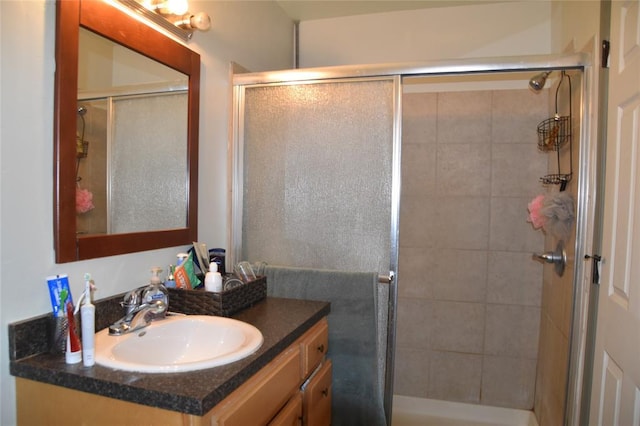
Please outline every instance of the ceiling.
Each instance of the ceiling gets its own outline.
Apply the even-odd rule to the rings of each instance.
[[[300,21],[368,14],[417,9],[449,7],[474,4],[496,3],[502,1],[515,1],[513,0],[276,0],[283,10],[295,21]]]

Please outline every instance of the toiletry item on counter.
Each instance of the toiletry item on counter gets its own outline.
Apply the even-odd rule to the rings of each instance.
[[[162,269],[158,267],[153,267],[151,270],[152,276],[151,276],[149,285],[143,290],[142,297],[142,302],[149,304],[156,300],[162,300],[167,307],[169,302],[168,297],[168,292],[165,286],[163,285],[159,275],[162,271]],[[153,314],[155,318],[159,318],[164,317],[166,310],[158,314]]]
[[[85,289],[78,302],[81,320],[82,354],[83,365],[87,367],[93,366],[95,363],[94,353],[95,355],[95,306],[92,302],[92,291],[96,288],[90,274],[86,273],[84,276],[85,282]],[[78,310],[77,306],[74,315]]]
[[[69,324],[67,318],[66,305],[68,300],[72,302],[71,293],[69,287],[68,276],[65,274],[58,275],[47,277],[47,283],[49,291],[53,314],[52,323],[52,330],[50,344],[50,350],[52,354],[64,354],[68,345],[68,328]]]
[[[217,263],[213,262],[209,264],[209,272],[206,273],[205,278],[204,286],[206,291],[213,292],[222,292],[222,275],[217,271]]]
[[[226,253],[225,249],[221,248],[214,248],[209,250],[209,261],[217,263],[218,267],[218,271],[224,276],[226,273],[226,267],[225,263]]]
[[[175,256],[177,256],[177,260],[176,267],[178,267],[184,263],[184,262],[188,257],[189,256],[188,253],[179,253]]]
[[[209,263],[210,263],[207,249],[205,243],[193,242],[193,247],[189,250],[192,254],[192,259],[195,264],[203,274],[207,272],[209,268]]]
[[[66,364],[74,364],[82,361],[82,350],[74,315],[74,307],[70,300],[67,298],[65,305],[67,316],[68,326],[67,341],[67,345],[65,357]]]
[[[168,274],[164,284],[166,288],[176,288],[176,283],[174,275],[174,266],[169,264],[168,269]]]
[[[247,261],[242,261],[235,265],[234,269],[235,275],[239,278],[245,283],[247,283],[256,280],[256,276],[254,272],[251,264]]]
[[[73,302],[70,291],[67,273],[58,275],[47,277],[47,281],[53,313],[54,317],[66,317],[66,301],[69,300],[73,305]],[[61,297],[63,290],[65,295],[64,299]]]
[[[176,283],[176,288],[188,289],[192,289],[200,286],[201,284],[200,280],[195,272],[193,260],[192,253],[188,253],[186,258],[177,266],[174,272],[174,275]]]

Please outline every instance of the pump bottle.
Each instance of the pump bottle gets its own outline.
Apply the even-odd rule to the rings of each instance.
[[[209,271],[205,275],[205,280],[204,284],[205,286],[205,290],[211,292],[222,292],[222,277],[217,268],[218,265],[214,262],[209,263]]]
[[[155,300],[162,300],[167,307],[168,305],[168,292],[165,286],[163,285],[159,275],[162,271],[162,269],[158,267],[155,267],[151,269],[152,274],[149,285],[144,289],[142,296],[142,303],[151,303]],[[154,319],[161,318],[165,316],[166,310],[162,312],[154,315]]]

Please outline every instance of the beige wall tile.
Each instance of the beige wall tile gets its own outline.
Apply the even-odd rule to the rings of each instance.
[[[430,349],[430,344],[433,326],[433,313],[432,302],[424,299],[410,298],[398,298],[397,327],[396,344],[397,348]]]
[[[488,144],[461,144],[438,144],[437,149],[437,194],[444,196],[489,196],[491,187],[491,153]]]
[[[437,143],[489,143],[491,138],[491,122],[492,114],[491,109],[492,95],[491,91],[475,91],[471,92],[451,92],[438,94]]]
[[[487,302],[492,303],[537,306],[541,305],[543,265],[532,259],[531,253],[509,252],[489,252],[488,259]]]
[[[501,198],[491,198],[491,215],[490,250],[497,251],[510,251],[527,252],[532,253],[540,250],[544,245],[544,233],[534,230],[531,224],[527,222],[528,215],[527,206],[530,199],[517,197]]]
[[[434,144],[436,140],[437,93],[408,93],[403,95],[402,126],[402,138],[403,144]]]
[[[481,354],[483,350],[483,333],[485,326],[485,305],[480,303],[451,302],[443,301],[434,301],[431,306],[433,313],[432,319],[433,323],[431,343],[431,348],[435,350],[461,352]]]
[[[536,380],[535,410],[541,426],[551,426],[563,423],[565,395],[568,355],[568,341],[544,311],[541,320],[541,328],[539,356],[540,360]]]
[[[485,356],[483,362],[481,404],[529,410],[533,408],[535,387],[536,367],[536,360],[520,358]]]
[[[432,272],[438,256],[438,250],[433,248],[409,247],[400,247],[399,252],[398,283],[398,293],[399,297],[415,297],[425,299],[429,299],[433,297],[433,286],[437,279]]]
[[[396,393],[457,401],[494,404],[519,408],[534,404],[535,379],[542,383],[542,377],[534,378],[538,351],[542,281],[545,268],[530,258],[533,252],[543,251],[546,236],[527,222],[527,203],[543,190],[538,179],[547,173],[548,155],[538,152],[536,126],[548,116],[546,101],[527,90],[488,92],[459,92],[403,95],[403,180],[400,227],[399,291],[396,366]],[[555,316],[562,316],[567,303],[557,300]]]
[[[494,144],[490,147],[492,151],[491,166],[491,195],[502,197],[533,197],[546,191],[542,186],[539,179],[547,174],[548,155],[539,151],[535,143],[529,144]]]
[[[536,359],[538,352],[538,341],[540,322],[540,308],[526,306],[487,304],[484,354]]]
[[[444,248],[471,249],[479,250],[486,249],[488,245],[489,235],[489,199],[480,197],[440,197],[437,201],[434,232],[436,236],[437,247]]]
[[[431,356],[429,380],[428,393],[428,398],[474,403],[480,402],[480,390],[482,371],[482,355],[465,354],[452,352],[434,352]]]
[[[402,151],[402,191],[403,195],[427,196],[436,194],[436,152],[435,145],[415,144],[403,144]]]
[[[402,196],[400,216],[400,244],[405,247],[436,247],[436,232],[438,225],[436,218],[437,207],[433,197],[414,196]]]
[[[534,92],[528,89],[521,90],[506,90],[494,91],[493,97],[492,142],[498,143],[537,144],[537,128],[538,124],[549,117],[548,104],[548,89],[541,92]]]
[[[465,250],[444,249],[435,251],[431,260],[432,265],[428,270],[423,272],[432,277],[432,295],[434,299],[441,300],[475,302],[484,302],[486,297],[487,269],[487,252],[479,250]]]
[[[394,379],[394,394],[404,395],[418,397],[427,398],[428,394],[428,385],[429,369],[430,351],[426,350],[417,350],[409,348],[398,348],[395,353],[396,364],[403,367],[397,370]]]

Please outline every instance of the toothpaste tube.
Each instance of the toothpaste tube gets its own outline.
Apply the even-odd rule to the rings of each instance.
[[[68,301],[73,305],[71,293],[69,286],[68,276],[64,274],[47,277],[47,281],[54,317],[66,317],[66,302]]]

